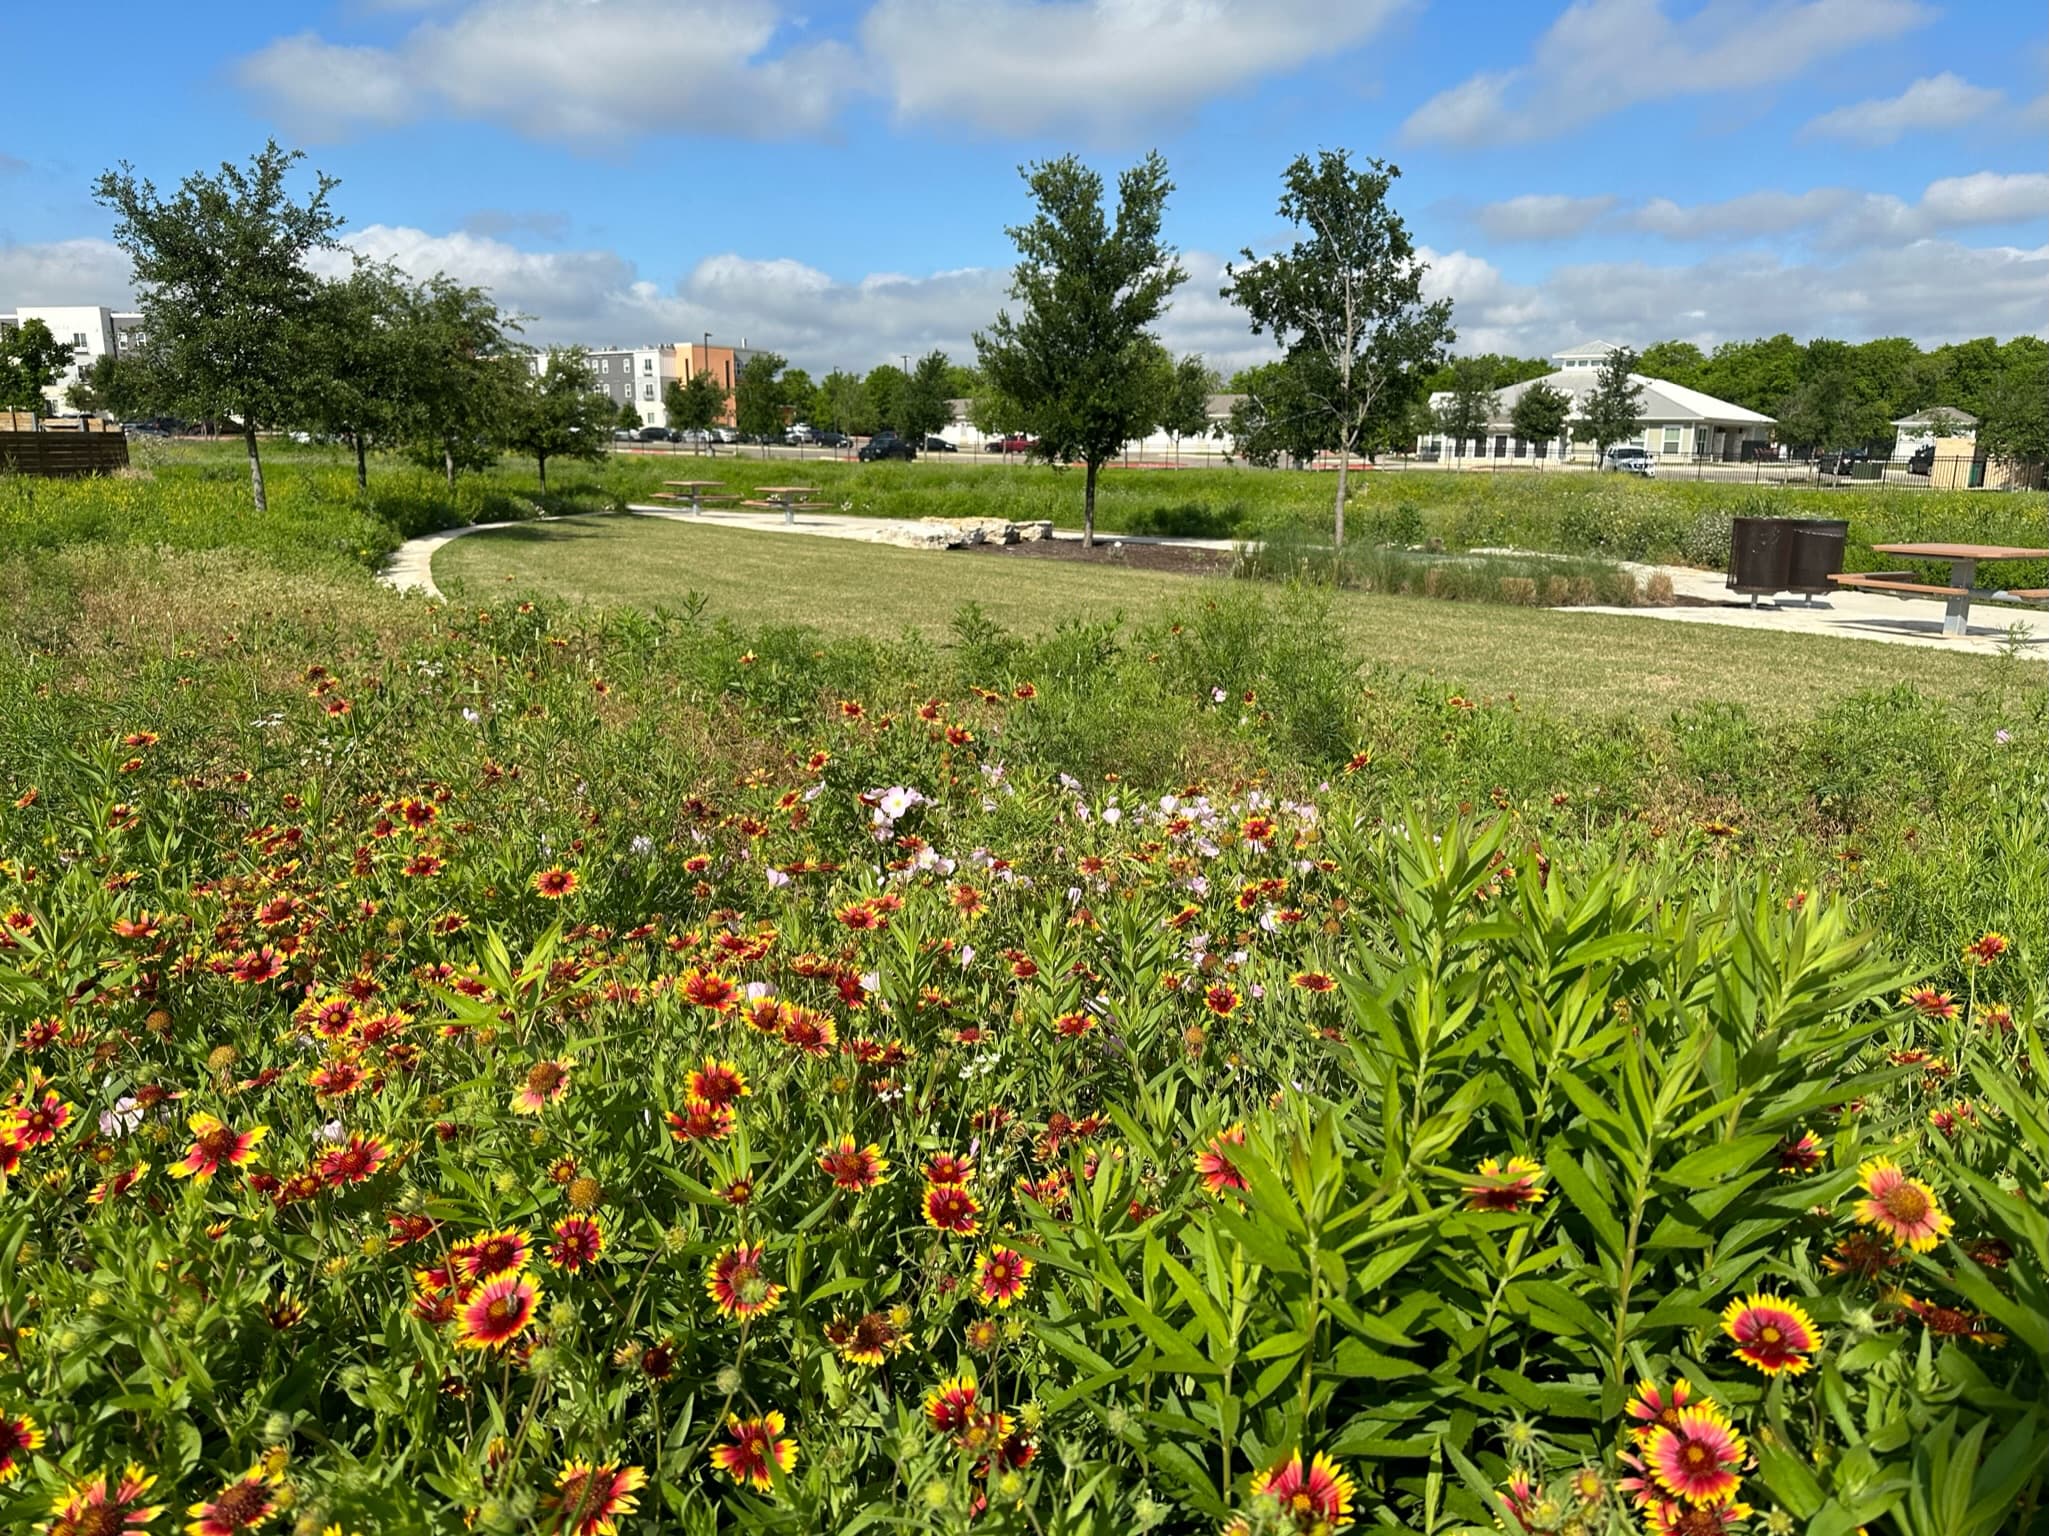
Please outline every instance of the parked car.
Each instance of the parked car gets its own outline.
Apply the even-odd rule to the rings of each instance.
[[[640,442],[667,442],[675,440],[675,435],[666,426],[644,426],[635,434]]]
[[[958,451],[956,445],[941,437],[928,435],[923,440],[923,449],[928,452],[938,452],[953,453]]]
[[[812,440],[814,444],[825,447],[844,448],[851,445],[851,440],[845,433],[831,429],[816,429],[813,433]]]
[[[1618,472],[1634,474],[1644,477],[1656,477],[1655,461],[1648,449],[1633,445],[1619,445],[1607,449],[1603,456],[1600,468],[1606,472]]]
[[[1817,469],[1824,474],[1846,476],[1852,474],[1854,466],[1870,462],[1871,456],[1868,450],[1859,448],[1830,451],[1822,454],[1816,460]]]
[[[679,429],[672,434],[673,440],[680,443],[703,445],[715,441],[711,433],[704,429]]]
[[[723,425],[715,425],[709,429],[715,442],[728,445],[737,444],[740,440],[740,436],[735,428]]]
[[[1931,474],[1935,456],[1935,448],[1933,443],[1922,445],[1914,450],[1907,461],[1907,470],[1910,474],[1926,476]]]
[[[638,429],[618,428],[612,432],[611,437],[614,442],[633,442],[638,441]]]
[[[1035,440],[1022,434],[1011,434],[999,439],[991,439],[985,446],[984,451],[988,453],[1028,453],[1031,449]]]
[[[894,432],[885,430],[877,433],[859,450],[858,458],[862,463],[889,459],[912,460],[916,457],[916,451],[908,441],[898,438]]]
[[[784,433],[784,442],[790,446],[807,445],[816,442],[816,432],[808,423],[797,422],[788,426]]]
[[[1772,443],[1747,439],[1741,444],[1740,455],[1742,462],[1776,462],[1781,456],[1780,447]]]

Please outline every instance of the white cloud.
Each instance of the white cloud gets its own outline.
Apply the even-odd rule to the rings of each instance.
[[[132,265],[126,253],[109,241],[92,237],[36,244],[0,243],[0,304],[128,306],[132,301]]]
[[[1555,194],[1527,194],[1484,205],[1473,213],[1473,221],[1488,238],[1504,242],[1539,241],[1569,238],[1591,228],[1613,209],[1619,199],[1611,195],[1577,197]]]
[[[1946,225],[1989,224],[2049,218],[2049,173],[2000,174],[1982,171],[1971,175],[1944,179],[1931,183],[1924,193],[1921,206],[1929,221]]]
[[[1995,109],[2005,98],[1998,89],[1973,85],[1954,73],[1947,71],[1914,81],[1897,97],[1872,99],[1834,109],[1811,120],[1802,130],[1803,134],[1836,138],[1875,146],[1890,145],[1909,133],[1941,130],[1965,124]]]
[[[859,80],[853,51],[838,42],[804,42],[791,37],[773,0],[474,0],[454,15],[420,21],[391,48],[337,45],[308,33],[271,43],[239,63],[239,79],[303,134],[331,137],[358,126],[387,127],[438,111],[496,122],[530,137],[606,148],[657,131],[684,129],[759,140],[801,136],[828,125]]]
[[[1980,172],[1929,183],[1918,202],[1910,203],[1890,194],[1861,193],[1845,188],[1818,188],[1803,192],[1761,191],[1718,202],[1682,206],[1663,198],[1650,200],[1626,216],[1629,227],[1681,242],[1785,237],[1804,231],[1816,246],[1832,249],[1903,243],[1956,228],[2033,221],[2049,217],[2049,174]]]
[[[1797,77],[1817,63],[1837,61],[1860,44],[1897,35],[1932,19],[1935,13],[1917,0],[1710,0],[1679,20],[1667,14],[1662,0],[1577,0],[1544,32],[1527,64],[1509,71],[1480,73],[1426,101],[1403,125],[1407,139],[1476,147],[1555,137],[1641,102],[1762,86]]]
[[[878,0],[861,25],[870,68],[886,80],[899,118],[948,118],[999,136],[1051,133],[1098,142],[1117,140],[1147,125],[1184,118],[1205,101],[1354,46],[1373,33],[1403,0],[946,0]]]

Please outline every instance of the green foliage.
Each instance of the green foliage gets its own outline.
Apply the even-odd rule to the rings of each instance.
[[[1572,406],[1571,397],[1561,390],[1541,381],[1533,383],[1519,395],[1510,415],[1510,423],[1515,433],[1527,443],[1540,444],[1558,441],[1564,437]]]
[[[26,412],[39,416],[46,412],[49,402],[43,391],[61,377],[73,358],[69,343],[60,343],[41,318],[33,317],[0,331],[0,409]]]
[[[919,359],[897,401],[897,431],[910,442],[921,445],[927,435],[936,434],[952,423],[949,401],[953,370],[944,352],[936,349]]]
[[[715,374],[705,369],[694,374],[687,380],[672,380],[664,389],[663,402],[667,426],[673,429],[702,432],[721,419],[726,409],[728,393]],[[633,424],[638,425],[637,412]]]
[[[509,406],[504,441],[508,448],[535,458],[540,491],[547,492],[547,462],[551,458],[596,462],[606,454],[614,412],[610,397],[598,388],[584,348],[550,348],[539,371],[525,367],[524,359],[515,364],[525,370],[525,377],[516,382]]]
[[[976,339],[982,373],[995,394],[1022,407],[1036,436],[1034,452],[1052,461],[1084,463],[1083,541],[1093,543],[1096,484],[1101,465],[1154,425],[1147,364],[1154,342],[1150,329],[1185,274],[1161,233],[1165,202],[1172,188],[1163,159],[1154,153],[1120,175],[1114,224],[1105,216],[1103,178],[1071,155],[1023,171],[1037,209],[1031,222],[1008,230],[1021,258],[1012,273],[1011,296],[1021,307],[1015,320],[1007,309]]]
[[[1493,387],[1494,370],[1489,360],[1481,358],[1458,358],[1450,366],[1452,381],[1447,399],[1438,407],[1435,418],[1435,428],[1453,441],[1454,451],[1467,442],[1482,442],[1489,427],[1499,414],[1499,403]]]
[[[761,352],[748,359],[740,371],[734,388],[735,420],[739,432],[758,438],[779,437],[786,424],[780,377],[786,361],[781,355],[771,352]]]
[[[1572,422],[1574,440],[1595,443],[1597,461],[1609,446],[1635,437],[1642,429],[1643,386],[1632,379],[1637,363],[1636,355],[1625,347],[1610,351],[1598,367],[1594,388],[1581,399],[1579,415]]]

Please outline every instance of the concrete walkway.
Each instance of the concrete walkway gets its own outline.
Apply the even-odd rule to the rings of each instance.
[[[1559,611],[1876,641],[1990,655],[1999,654],[2015,643],[2014,625],[2023,631],[2017,641],[2022,654],[2049,657],[2049,613],[1975,605],[1967,635],[1943,635],[1944,604],[1938,600],[1845,591],[1814,599],[1811,605],[1796,597],[1762,601],[1753,609],[1747,599],[1728,592],[1723,573],[1678,566],[1658,566],[1625,562],[1622,566],[1643,580],[1660,573],[1670,578],[1676,596],[1699,601],[1697,606],[1575,607]],[[780,512],[739,509],[710,509],[694,514],[668,507],[628,505],[632,515],[754,532],[831,538],[899,545],[908,536],[931,532],[930,525],[903,520],[840,514],[799,514],[787,522]],[[432,558],[447,542],[474,533],[529,526],[532,519],[447,529],[408,541],[394,554],[379,577],[395,589],[442,597],[432,575]],[[1099,534],[1103,544],[1122,542],[1230,551],[1232,540]],[[539,520],[564,522],[617,514],[595,513]],[[1076,541],[1078,533],[1056,530],[1054,538]]]

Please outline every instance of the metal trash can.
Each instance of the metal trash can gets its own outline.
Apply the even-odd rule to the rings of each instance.
[[[1755,596],[1773,594],[1786,589],[1791,540],[1787,537],[1788,524],[1793,520],[1783,518],[1738,516],[1733,518],[1727,585],[1730,590]]]
[[[1835,588],[1829,577],[1842,571],[1849,524],[1847,520],[1811,519],[1789,522],[1785,541],[1789,554],[1784,590],[1809,595],[1828,593]]]

